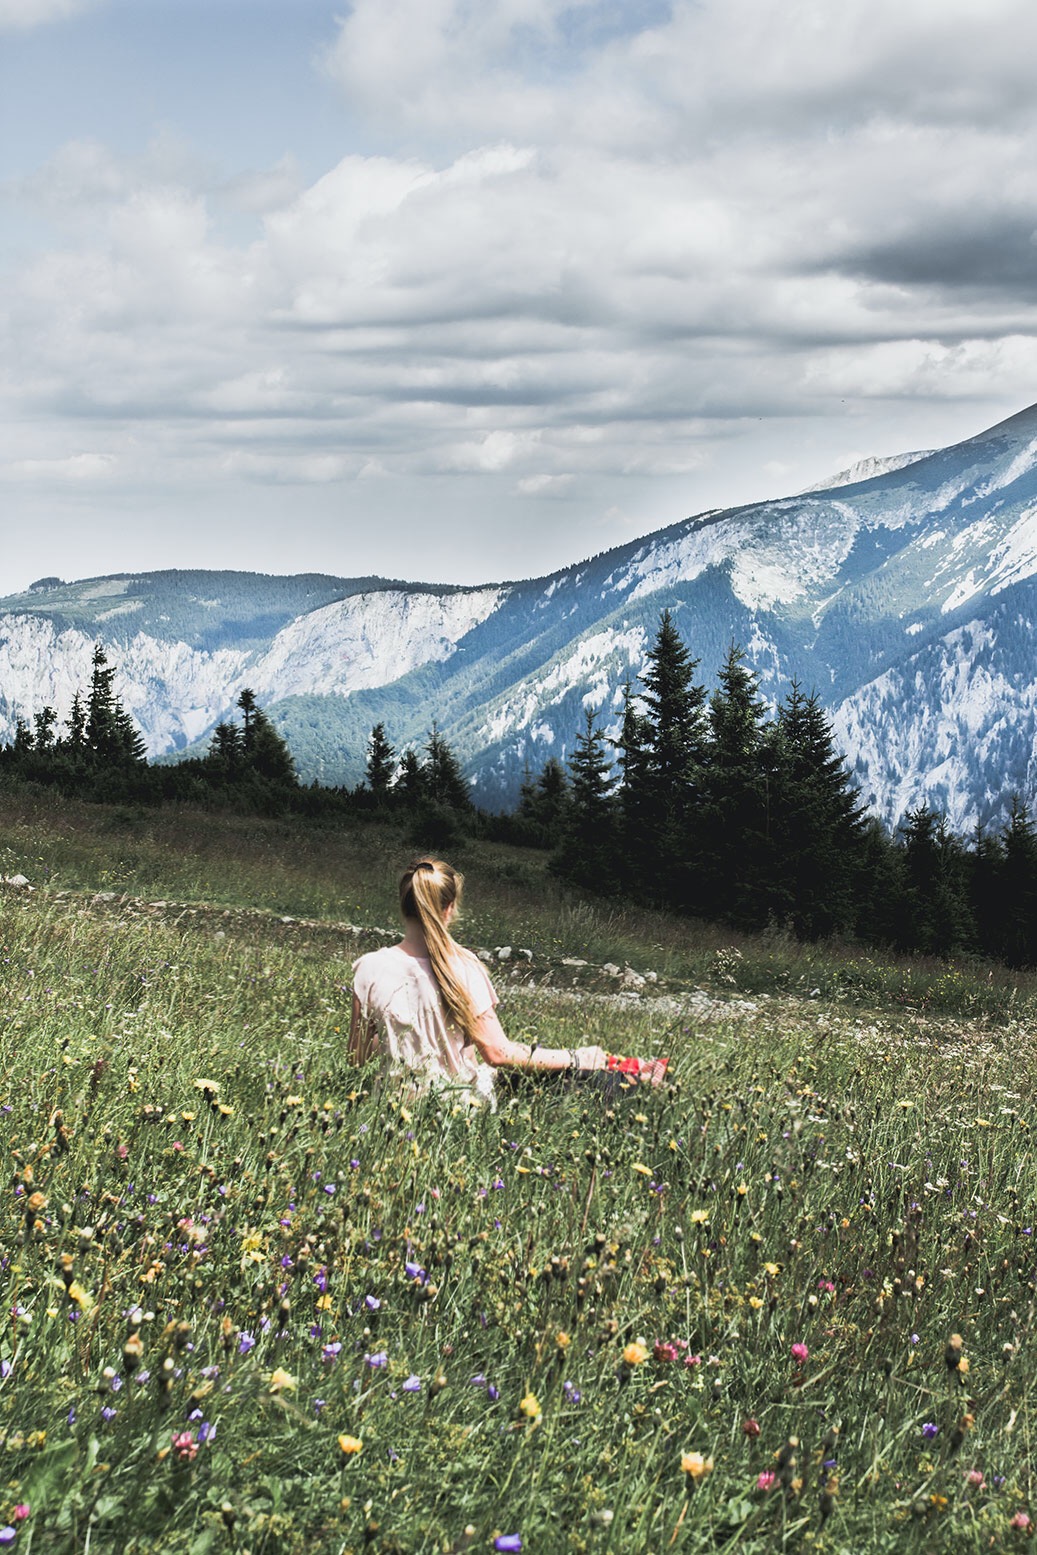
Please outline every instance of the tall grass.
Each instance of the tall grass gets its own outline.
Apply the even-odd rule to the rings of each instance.
[[[20,867],[41,889],[1,898],[0,1124],[10,1169],[0,1226],[1,1528],[15,1549],[45,1551],[445,1552],[517,1547],[535,1551],[974,1551],[1024,1546],[1034,1494],[1030,1416],[1037,1275],[1032,1131],[1035,1060],[1022,989],[955,970],[738,938],[656,916],[582,904],[556,891],[533,858],[494,850],[471,858],[469,939],[532,947],[534,986],[501,980],[505,1026],[568,1047],[585,1035],[617,1051],[671,1052],[673,1085],[615,1100],[549,1087],[502,1088],[498,1112],[469,1113],[446,1097],[410,1104],[350,1069],[343,1054],[354,937],[280,921],[295,914],[389,928],[397,839],[377,830],[330,836],[172,815],[128,819],[72,808],[61,823],[30,806],[6,811],[4,873]],[[585,955],[660,971],[663,998],[606,998],[560,962]],[[150,912],[83,894],[117,889],[158,899],[263,906],[267,912]]]

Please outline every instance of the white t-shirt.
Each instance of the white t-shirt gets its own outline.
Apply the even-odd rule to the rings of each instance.
[[[373,1021],[380,1031],[383,1062],[387,1068],[403,1066],[412,1071],[421,1089],[430,1084],[457,1086],[475,1093],[474,1099],[491,1100],[493,1089],[493,1067],[482,1062],[473,1044],[465,1046],[464,1037],[447,1012],[427,958],[411,956],[398,945],[365,954],[355,962],[353,988],[365,1018]],[[498,999],[485,969],[473,954],[458,947],[455,966],[469,993],[477,1018],[495,1007]]]

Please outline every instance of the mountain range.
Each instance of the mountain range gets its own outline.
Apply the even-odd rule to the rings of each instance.
[[[99,639],[118,668],[118,692],[156,759],[197,752],[248,685],[289,742],[304,780],[351,784],[361,780],[370,727],[382,721],[396,750],[426,742],[432,719],[465,765],[477,802],[491,809],[513,802],[523,773],[570,752],[588,706],[611,734],[617,731],[624,682],[636,681],[664,608],[669,608],[708,686],[732,641],[742,645],[769,702],[781,702],[793,678],[819,695],[867,805],[890,824],[927,800],[960,832],[1003,816],[1013,793],[1029,802],[1037,792],[1037,665],[1032,648],[1037,602],[1037,405],[948,449],[865,461],[821,487],[794,496],[702,514],[539,579],[463,587],[307,574],[289,577],[197,570],[130,573],[69,583],[51,577],[0,601],[0,740],[47,703],[66,716],[74,693],[88,684],[93,644]]]

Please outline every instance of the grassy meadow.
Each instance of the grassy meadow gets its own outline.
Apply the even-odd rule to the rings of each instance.
[[[436,1552],[905,1551],[1025,1549],[1037,1514],[1031,1390],[1035,1386],[1034,979],[981,967],[897,962],[836,946],[800,947],[779,933],[757,938],[581,900],[552,883],[538,854],[482,845],[454,856],[469,881],[461,938],[474,947],[514,947],[496,974],[506,1029],[557,1046],[597,1040],[614,1052],[671,1053],[671,1084],[611,1102],[544,1084],[503,1090],[496,1114],[404,1100],[351,1069],[344,1055],[352,958],[392,936],[397,872],[411,850],[378,826],[345,832],[181,813],[112,811],[0,793],[0,874],[26,874],[34,892],[0,891],[0,1122],[7,1166],[0,1234],[0,1542],[19,1552]],[[603,963],[659,979],[628,989]]]

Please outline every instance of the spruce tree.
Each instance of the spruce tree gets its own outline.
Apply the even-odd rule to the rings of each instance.
[[[109,664],[101,643],[96,643],[94,648],[91,680],[86,712],[86,744],[94,755],[110,760],[116,756],[119,744],[115,718],[116,699],[113,687],[115,668]]]
[[[1017,795],[1013,796],[1009,820],[1001,835],[1002,862],[1000,904],[1000,936],[1002,957],[1013,967],[1028,967],[1037,964],[1037,832],[1026,808]]]
[[[656,848],[649,817],[649,798],[647,778],[648,753],[647,749],[648,723],[638,707],[631,683],[627,681],[623,690],[623,713],[619,738],[612,743],[618,754],[619,780],[618,797],[619,858],[624,889],[642,899],[652,894],[650,887],[656,880]]]
[[[367,786],[373,796],[380,801],[385,799],[389,793],[395,768],[395,752],[387,740],[383,723],[379,722],[373,726],[369,740],[366,767],[366,780]]]
[[[52,752],[56,742],[55,731],[57,723],[57,715],[53,707],[47,706],[34,715],[34,747],[37,753],[43,753]]]
[[[901,942],[907,948],[944,957],[967,947],[975,940],[967,892],[967,861],[964,848],[948,829],[945,818],[925,803],[906,814],[900,830],[905,870],[904,917],[901,926]]]
[[[700,878],[703,892],[698,908],[705,916],[725,918],[751,928],[764,925],[772,909],[769,886],[772,878],[771,845],[771,792],[777,761],[777,742],[774,729],[766,723],[766,707],[759,695],[757,676],[746,667],[742,647],[732,644],[718,676],[718,686],[709,701],[708,721],[711,737],[703,774],[700,837]]]
[[[462,814],[472,810],[472,803],[468,786],[463,776],[458,760],[438,729],[438,725],[433,722],[425,752],[425,760],[423,764],[424,784],[424,793],[433,803]]]
[[[648,666],[642,677],[645,688],[643,729],[645,749],[641,814],[646,833],[647,863],[654,872],[662,900],[686,907],[694,903],[699,867],[697,828],[698,787],[707,739],[706,689],[693,678],[700,661],[691,658],[667,608],[661,615],[658,633],[648,655]]]
[[[143,739],[114,692],[115,667],[109,664],[100,642],[94,648],[90,689],[87,699],[84,736],[86,747],[94,758],[109,768],[126,768],[145,764],[145,749]]]
[[[779,920],[789,915],[798,936],[809,938],[852,930],[854,923],[864,812],[856,787],[834,743],[831,726],[815,692],[806,697],[795,680],[777,718],[776,766],[771,792],[770,833],[772,846],[771,913]]]
[[[267,783],[276,788],[290,788],[299,786],[294,761],[286,742],[277,731],[267,714],[257,706],[251,710],[249,731],[247,741],[243,731],[243,743],[246,761],[255,773]]]
[[[253,722],[257,704],[254,694],[249,688],[243,688],[237,701],[236,705],[242,714],[242,746],[245,753],[250,754],[253,735]]]
[[[564,769],[556,757],[549,757],[536,779],[527,772],[521,787],[516,816],[521,825],[523,840],[538,846],[552,848],[560,842],[569,798],[568,783]]]
[[[205,760],[208,767],[225,780],[232,781],[240,771],[244,756],[242,733],[237,725],[221,721],[213,731]]]
[[[402,754],[398,773],[394,785],[394,793],[398,794],[404,806],[409,810],[417,805],[423,795],[425,786],[425,775],[420,761],[415,751],[408,747]]]
[[[569,763],[570,785],[561,842],[552,860],[552,868],[560,875],[603,895],[616,887],[619,878],[615,808],[613,795],[614,785],[603,731],[596,725],[594,712],[588,709],[585,716],[585,728],[578,737]]]
[[[87,714],[80,692],[77,690],[73,698],[69,715],[65,723],[66,735],[62,743],[65,750],[72,756],[78,756],[86,749],[86,736]]]

